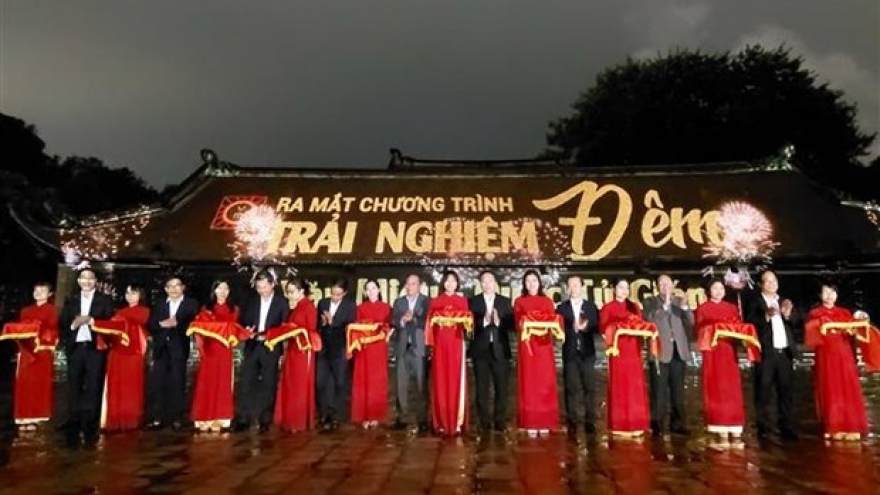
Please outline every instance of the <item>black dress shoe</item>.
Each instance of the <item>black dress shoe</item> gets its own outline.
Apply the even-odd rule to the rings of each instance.
[[[418,433],[421,434],[425,434],[429,432],[429,427],[427,422],[420,422],[418,426]]]
[[[340,428],[340,424],[339,421],[334,420],[330,422],[330,430],[333,431],[337,430]]]
[[[270,429],[270,425],[266,423],[261,423],[259,426],[259,432],[260,434],[264,434],[268,433]]]
[[[173,421],[171,424],[171,429],[176,432],[178,432],[184,430],[185,426],[183,422],[181,421]]]
[[[584,425],[584,429],[587,435],[594,435],[596,432],[596,428],[594,424],[590,422],[586,422]]]
[[[250,429],[250,424],[246,422],[236,422],[232,425],[231,429],[234,433],[238,433],[246,431]]]
[[[663,429],[659,428],[655,428],[657,429],[652,429],[652,436],[656,438],[659,438],[663,436],[665,434],[664,433]]]
[[[96,450],[98,441],[98,437],[90,435],[83,440],[83,449],[90,451]]]
[[[791,442],[797,441],[799,439],[798,435],[794,430],[790,429],[784,429],[780,431],[780,436],[783,440]]]
[[[494,431],[500,433],[504,433],[508,430],[507,429],[504,423],[498,422],[497,421],[494,425]]]
[[[154,421],[149,423],[145,426],[145,430],[150,431],[159,431],[165,429],[167,425],[163,422],[159,421]]]
[[[402,431],[407,429],[408,425],[404,422],[398,419],[394,421],[394,422],[390,427],[391,430],[398,431]]]
[[[78,423],[69,420],[59,424],[55,427],[56,432],[57,431],[67,431],[75,429],[78,427]]]
[[[67,434],[65,436],[65,447],[72,450],[78,450],[81,445],[81,437],[79,432],[72,432],[72,430],[68,430]]]

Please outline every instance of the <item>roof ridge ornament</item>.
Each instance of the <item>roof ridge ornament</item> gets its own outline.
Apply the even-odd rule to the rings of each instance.
[[[860,208],[864,211],[869,222],[875,226],[880,232],[880,204],[874,200],[866,201],[844,200],[840,203],[845,206]]]
[[[792,164],[792,159],[795,153],[795,147],[791,144],[786,144],[777,154],[770,157],[758,166],[759,169],[765,171],[792,171],[796,169]]]
[[[239,167],[227,161],[223,161],[219,160],[217,153],[208,148],[205,148],[200,151],[200,156],[205,167],[204,174],[209,176],[222,177],[229,177],[239,175]]]

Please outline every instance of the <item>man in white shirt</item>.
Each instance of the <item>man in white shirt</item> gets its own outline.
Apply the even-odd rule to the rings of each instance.
[[[786,440],[797,440],[797,434],[794,427],[792,414],[793,394],[793,362],[797,355],[794,329],[799,323],[790,300],[780,298],[778,294],[779,283],[775,272],[769,269],[762,272],[760,279],[760,292],[752,300],[746,311],[746,321],[754,325],[757,330],[762,349],[762,360],[754,365],[753,370],[755,381],[755,402],[758,419],[758,437],[766,438],[773,429],[773,403],[776,403],[777,422],[781,437]]]
[[[289,304],[276,290],[276,279],[272,272],[265,270],[257,273],[254,279],[254,287],[256,294],[243,306],[238,322],[251,332],[251,338],[245,341],[239,381],[240,392],[236,407],[236,416],[233,422],[233,430],[237,432],[248,430],[254,417],[258,421],[260,434],[268,432],[273,418],[278,374],[278,364],[283,351],[283,346],[279,345],[270,350],[265,344],[265,332],[286,322],[289,311]]]
[[[186,287],[181,278],[174,276],[167,279],[164,288],[167,297],[152,308],[148,325],[148,330],[152,339],[153,349],[153,365],[150,370],[149,381],[149,402],[154,420],[147,425],[147,429],[156,430],[169,426],[175,430],[183,429],[186,406],[186,366],[190,351],[191,339],[185,334],[200,308],[196,301],[184,295]]]
[[[479,274],[481,293],[470,298],[469,307],[474,317],[474,336],[469,348],[475,379],[475,399],[480,429],[487,434],[491,430],[502,433],[506,428],[507,417],[508,387],[511,354],[510,343],[510,334],[514,329],[513,313],[510,299],[497,293],[497,282],[493,271],[485,270]],[[490,415],[489,393],[490,383],[494,391],[494,414]]]
[[[576,274],[567,279],[567,289],[568,299],[557,306],[557,313],[563,317],[565,337],[562,349],[564,389],[568,434],[574,436],[582,417],[585,434],[591,435],[595,434],[595,391],[596,387],[595,364],[596,359],[595,338],[598,334],[599,322],[598,310],[594,303],[584,298],[584,280]],[[582,402],[584,411],[582,416],[578,410]]]
[[[96,272],[90,268],[85,268],[78,273],[77,282],[80,289],[66,298],[59,321],[60,343],[67,355],[68,379],[68,420],[65,424],[68,445],[73,448],[78,447],[82,441],[87,448],[93,448],[97,444],[106,357],[106,348],[92,329],[93,321],[112,318],[114,311],[113,304],[108,296],[96,290],[98,281]]]

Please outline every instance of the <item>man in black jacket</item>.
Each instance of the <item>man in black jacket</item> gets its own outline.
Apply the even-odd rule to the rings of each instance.
[[[261,271],[255,276],[254,283],[256,294],[243,306],[238,322],[251,332],[251,337],[245,342],[240,374],[240,390],[236,417],[233,423],[233,429],[238,432],[248,430],[254,417],[258,420],[260,433],[268,432],[273,416],[277,385],[279,360],[283,351],[283,346],[279,345],[270,350],[265,344],[266,331],[287,321],[290,304],[275,290],[276,284],[275,276],[270,271]]]
[[[470,298],[469,302],[470,310],[473,314],[475,324],[473,341],[470,346],[470,353],[473,365],[476,390],[476,406],[481,429],[488,432],[492,427],[498,432],[504,431],[507,419],[506,412],[511,353],[509,334],[514,330],[513,312],[510,299],[497,293],[497,282],[493,272],[486,270],[479,274],[481,293]],[[494,421],[490,422],[489,401],[490,382],[494,389]]]
[[[80,271],[77,280],[80,289],[66,298],[59,320],[59,341],[67,356],[68,406],[67,440],[70,447],[77,447],[82,439],[88,448],[94,447],[97,442],[103,387],[105,375],[106,349],[99,345],[99,337],[91,330],[95,320],[108,319],[114,315],[114,308],[110,298],[96,290],[97,282],[96,272],[89,267]]]
[[[596,305],[583,297],[583,279],[579,276],[575,275],[568,278],[567,283],[568,299],[557,306],[557,313],[562,316],[565,328],[565,340],[562,348],[563,370],[567,424],[569,434],[576,433],[578,421],[578,405],[583,399],[584,415],[584,428],[587,434],[595,434],[595,413],[594,396],[596,379],[595,372],[596,351],[594,339],[597,334],[599,325]]]
[[[317,307],[319,332],[322,340],[322,349],[316,356],[316,385],[321,428],[326,431],[337,429],[347,396],[348,362],[346,355],[346,334],[347,326],[356,320],[356,304],[346,297],[348,286],[346,279],[337,279],[331,287],[331,297],[320,300]]]
[[[746,307],[746,321],[755,326],[761,344],[762,360],[754,365],[755,382],[755,403],[758,419],[758,436],[764,438],[772,431],[773,406],[774,398],[777,406],[777,421],[781,437],[786,440],[797,440],[797,435],[793,422],[792,412],[793,396],[793,363],[797,355],[794,327],[798,325],[791,301],[778,296],[779,281],[774,271],[768,269],[760,274],[760,291],[753,296]]]
[[[166,280],[164,288],[166,295],[166,300],[153,306],[147,326],[152,341],[153,353],[153,362],[149,379],[149,393],[153,411],[153,421],[148,424],[148,429],[157,430],[170,426],[175,430],[180,430],[183,426],[186,407],[186,368],[191,346],[191,338],[185,334],[199,310],[199,305],[195,300],[184,295],[186,287],[181,278],[173,276]]]

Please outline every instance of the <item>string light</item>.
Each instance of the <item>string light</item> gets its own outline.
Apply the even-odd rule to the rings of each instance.
[[[85,218],[76,228],[65,228],[60,231],[61,250],[65,263],[71,266],[76,266],[87,260],[101,261],[117,258],[122,250],[130,246],[134,240],[142,234],[148,225],[152,222],[153,216],[157,210],[151,207],[143,207],[111,217],[99,220],[94,217]]]

